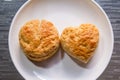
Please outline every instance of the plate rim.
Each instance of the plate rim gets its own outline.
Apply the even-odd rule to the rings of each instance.
[[[110,47],[112,48],[109,54],[108,60],[105,66],[103,66],[103,68],[101,72],[99,72],[99,73],[96,78],[96,79],[101,76],[103,72],[104,72],[110,62],[112,55],[114,47],[114,35],[112,25],[109,18],[103,8],[94,0],[91,1],[97,6],[95,7],[98,7],[104,15],[107,20],[110,30],[111,36],[112,41],[111,39],[112,44],[111,42],[112,46]]]
[[[111,47],[112,49],[109,54],[108,59],[109,60],[105,62],[107,62],[105,66],[104,65],[102,71],[101,71],[96,75],[95,80],[102,74],[107,67],[111,59],[114,47],[114,38],[112,26],[110,21],[106,13],[100,5],[94,0],[87,0],[90,1],[94,4],[95,4],[96,7],[102,12],[106,19],[109,26],[112,40],[111,39],[112,43],[111,42],[112,46]],[[28,79],[24,74],[23,76],[23,72],[18,68],[16,63],[14,62],[11,50],[10,45],[11,40],[10,40],[12,28],[15,21],[17,17],[24,7],[25,7],[33,0],[27,0],[18,10],[12,20],[9,31],[8,40],[8,45],[10,56],[11,59],[15,67],[22,77],[26,80]]]

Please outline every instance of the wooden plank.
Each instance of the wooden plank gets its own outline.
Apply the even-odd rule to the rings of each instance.
[[[26,0],[0,0],[0,80],[24,80],[22,76],[21,76],[15,68],[10,58],[9,52],[8,49],[8,33],[10,26],[12,20],[14,16],[17,11]],[[120,48],[119,50],[120,46],[120,0],[96,0],[99,5],[100,3],[100,6],[104,9],[108,16],[112,24],[112,28],[113,27],[115,41],[113,54],[110,62],[107,68],[104,72],[98,79],[99,80],[120,80]]]

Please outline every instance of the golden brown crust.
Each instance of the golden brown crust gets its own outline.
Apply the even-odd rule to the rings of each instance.
[[[89,24],[82,24],[81,26],[77,27],[76,28],[72,27],[65,28],[63,32],[62,33],[61,38],[60,38],[63,49],[72,57],[76,59],[85,63],[87,63],[91,57],[92,57],[94,53],[93,52],[96,48],[98,43],[99,37],[99,32],[97,28],[96,29],[95,25]]]
[[[27,22],[21,29],[19,33],[19,40],[21,47],[25,53],[26,56],[31,60],[36,61],[40,61],[45,60],[52,56],[54,53],[55,55],[55,53],[59,47],[59,39],[58,32],[54,25],[50,22],[45,20],[32,20],[28,22]]]

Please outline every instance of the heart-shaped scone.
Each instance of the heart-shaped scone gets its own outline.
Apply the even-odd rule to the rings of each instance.
[[[30,60],[35,61],[41,61],[45,60],[49,58],[55,54],[59,47],[59,37],[58,32],[54,25],[50,22],[46,20],[30,20],[32,21],[28,21],[20,30],[19,35],[19,40],[21,47],[23,50],[25,54]]]
[[[65,28],[63,32],[62,33],[60,40],[61,40],[61,44],[63,48],[68,54],[69,55],[74,58],[82,62],[87,63],[93,55],[94,54],[94,50],[96,49],[99,39],[99,32],[95,25],[91,24],[83,24],[78,27],[69,27]]]

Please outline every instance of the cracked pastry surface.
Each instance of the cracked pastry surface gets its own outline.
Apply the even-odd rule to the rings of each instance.
[[[99,32],[95,25],[91,24],[83,24],[77,27],[68,27],[64,29],[62,33],[60,38],[61,42],[61,44],[63,48],[67,53],[67,54],[76,59],[84,63],[87,63],[93,55],[94,54],[94,50],[96,49],[99,39]]]
[[[28,21],[20,30],[19,35],[19,41],[20,45],[23,50],[25,54],[30,60],[37,61],[41,61],[45,60],[49,58],[55,54],[59,47],[59,37],[58,32],[54,25],[50,22],[46,20],[30,20],[32,21]]]

